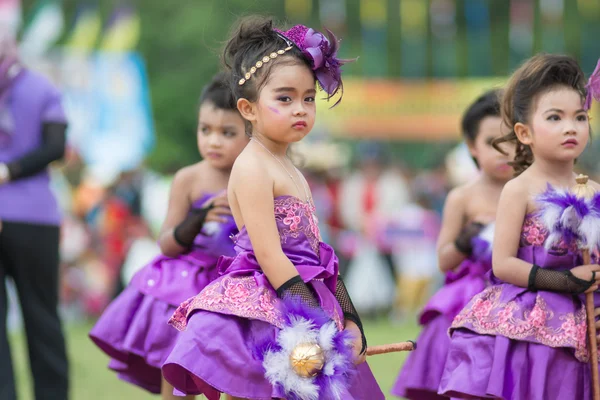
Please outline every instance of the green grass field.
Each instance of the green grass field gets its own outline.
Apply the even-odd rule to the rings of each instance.
[[[118,380],[115,374],[107,369],[108,358],[88,339],[87,334],[92,325],[67,326],[67,334],[69,353],[71,364],[71,400],[138,400],[156,398],[138,388]],[[366,321],[367,334],[370,344],[382,344],[416,338],[418,331],[416,324],[391,325],[387,320]],[[388,394],[400,367],[404,361],[407,353],[396,353],[371,357],[369,363],[384,393]],[[33,400],[32,392],[28,370],[28,362],[24,337],[20,334],[14,334],[11,338],[15,368],[18,384],[20,400]]]

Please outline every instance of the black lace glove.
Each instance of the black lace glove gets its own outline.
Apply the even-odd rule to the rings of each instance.
[[[473,222],[466,225],[461,231],[454,242],[456,249],[467,256],[471,256],[473,250],[472,243],[472,239],[476,236],[482,231],[485,226],[484,224],[477,222]]]
[[[592,272],[592,279],[588,281],[580,279],[575,276],[568,270],[560,271],[540,268],[540,267],[534,264],[529,275],[528,290],[534,291],[539,290],[544,290],[556,292],[576,294],[581,294],[591,287],[595,282],[595,272]]]
[[[366,337],[364,333],[363,325],[357,312],[348,293],[344,283],[341,277],[342,276],[338,276],[336,287],[335,296],[340,305],[344,315],[344,318],[353,322],[357,325],[361,333],[362,345],[360,354],[362,354],[366,351],[367,345]]]
[[[191,248],[195,238],[202,229],[208,213],[215,205],[212,203],[200,209],[192,209],[188,215],[174,230],[173,236],[176,242],[181,246],[185,248]]]
[[[283,300],[295,298],[300,300],[307,305],[314,308],[319,308],[320,305],[312,291],[299,275],[296,275],[281,285],[276,291],[279,298]]]

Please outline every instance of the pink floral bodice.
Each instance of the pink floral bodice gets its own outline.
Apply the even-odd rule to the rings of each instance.
[[[290,250],[296,251],[309,247],[318,257],[319,251],[319,245],[321,238],[314,206],[313,202],[304,202],[293,196],[277,196],[274,201],[274,207],[275,219],[278,227],[281,244],[283,249],[286,254]],[[235,244],[250,251],[251,246],[245,226],[234,239]]]
[[[544,246],[547,239],[548,239],[549,233],[547,229],[536,215],[531,213],[526,216],[523,225],[521,234],[520,247],[535,246]],[[565,254],[569,251],[577,251],[577,243],[566,243],[562,239],[559,244],[552,247],[550,251],[555,254]]]

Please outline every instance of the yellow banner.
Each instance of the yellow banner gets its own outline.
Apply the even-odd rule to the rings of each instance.
[[[387,9],[387,5],[385,0],[361,0],[360,5],[360,17],[362,25],[371,26],[384,26],[386,22]]]
[[[500,88],[505,84],[506,78],[480,78],[437,80],[373,80],[345,79],[344,84],[344,95],[340,104],[331,109],[332,103],[319,99],[317,109],[317,129],[336,137],[415,141],[460,140],[460,124],[464,111],[475,99],[488,90]],[[592,124],[597,125],[600,118],[600,103],[594,103],[591,110]],[[597,130],[597,126],[592,127]]]
[[[578,4],[579,14],[584,18],[589,20],[597,19],[600,14],[600,1],[596,0],[578,0]]]
[[[306,21],[310,16],[312,9],[312,0],[285,0],[285,11],[288,18],[294,20]]]
[[[427,31],[427,19],[428,17],[427,2],[420,0],[402,0],[400,3],[400,18],[401,22],[400,26],[402,35],[411,36],[424,36]]]
[[[67,47],[85,51],[91,51],[95,46],[102,28],[102,23],[100,15],[97,9],[90,9],[85,11],[78,17],[67,41],[65,44]]]
[[[458,139],[460,135],[460,121],[463,113],[470,103],[487,90],[500,87],[504,84],[505,78],[442,80],[411,80],[403,81],[381,80],[345,80],[343,101],[333,109],[329,109],[331,104],[321,100],[318,105],[318,115],[317,120],[319,127],[333,136],[342,137],[429,141]]]

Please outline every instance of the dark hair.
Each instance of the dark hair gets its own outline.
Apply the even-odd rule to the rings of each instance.
[[[515,142],[517,146],[514,162],[509,163],[514,167],[516,177],[533,163],[533,154],[530,147],[519,142],[514,129],[516,123],[528,123],[535,103],[539,96],[558,87],[566,87],[575,90],[584,99],[586,95],[585,83],[585,76],[577,62],[569,56],[548,54],[539,54],[529,59],[518,69],[512,75],[502,97],[502,117],[507,126],[511,129],[509,133],[493,142],[494,147],[499,151],[506,154],[498,145],[504,142]]]
[[[463,115],[461,125],[463,137],[468,141],[474,142],[478,135],[481,121],[488,117],[501,117],[499,98],[500,96],[500,90],[490,90],[479,97],[470,105]]]
[[[212,103],[216,108],[226,110],[232,110],[237,111],[237,105],[230,86],[230,74],[226,72],[220,72],[214,76],[210,83],[205,86],[202,90],[199,101],[199,106],[202,106],[206,102]]]
[[[466,141],[469,142],[474,143],[478,135],[481,122],[487,117],[500,117],[500,105],[499,100],[500,94],[500,90],[491,90],[478,97],[469,107],[464,114],[461,122],[462,134]],[[479,169],[479,164],[476,158],[472,156],[472,160]]]
[[[236,99],[244,98],[250,101],[256,101],[259,93],[266,83],[269,72],[275,65],[305,65],[311,70],[310,62],[295,45],[284,54],[263,64],[243,85],[238,84],[256,63],[264,57],[288,47],[287,42],[274,30],[272,18],[257,16],[250,16],[241,19],[238,25],[234,29],[224,50],[223,61],[225,65],[231,72],[231,88]]]

